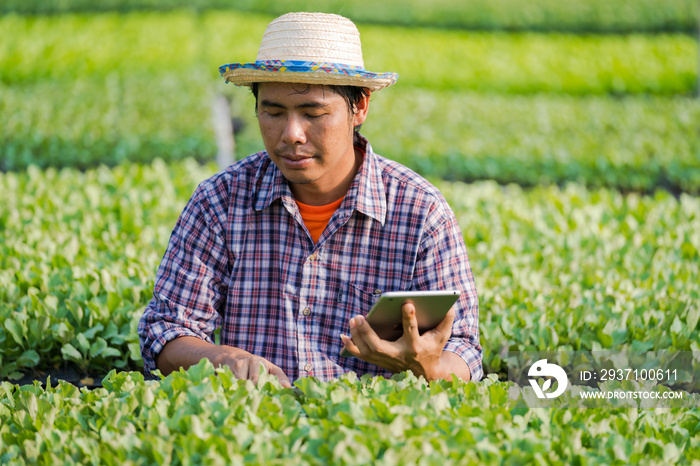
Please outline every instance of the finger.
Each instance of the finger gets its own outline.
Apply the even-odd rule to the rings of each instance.
[[[257,363],[251,362],[248,366],[248,376],[247,378],[257,385],[261,368],[266,371],[265,365],[262,360],[257,360]]]
[[[291,383],[283,370],[266,359],[260,357],[257,364],[250,364],[250,370],[249,377],[256,385],[259,381],[260,373],[261,370],[277,377],[283,387],[291,388]]]
[[[404,334],[409,340],[418,340],[420,337],[418,326],[417,319],[415,315],[415,307],[413,303],[407,302],[402,307],[402,319]]]
[[[350,337],[344,334],[340,334],[340,337],[344,345],[343,349],[348,351],[352,355],[356,357],[360,357],[360,351],[358,347],[354,343]],[[343,351],[341,349],[341,354]]]
[[[357,346],[362,354],[367,354],[371,352],[376,352],[380,349],[382,341],[367,322],[364,316],[359,315],[351,319],[350,329],[351,331],[352,340]]]
[[[248,365],[248,361],[244,359],[238,359],[233,362],[233,364],[228,364],[231,370],[236,379],[247,379],[249,370]]]
[[[360,355],[366,353],[368,350],[367,346],[358,329],[359,316],[350,319],[349,326],[350,326],[351,340]],[[361,324],[364,325],[364,323]]]
[[[277,377],[283,387],[291,389],[292,385],[289,379],[281,368],[269,362],[267,369],[270,374]]]

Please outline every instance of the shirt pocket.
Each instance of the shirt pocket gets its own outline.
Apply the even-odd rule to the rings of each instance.
[[[396,321],[388,320],[386,316],[375,316],[374,323],[370,324],[374,331],[383,339],[390,341],[395,341],[403,335],[403,322],[400,318]],[[359,305],[364,306],[361,313],[362,315],[367,316],[374,305],[380,298],[384,291],[378,289],[371,291],[366,291],[356,286],[352,285],[351,287],[354,293],[356,301]],[[384,290],[387,291],[401,291],[397,289]]]
[[[337,308],[339,311],[338,316],[345,327],[344,331],[347,333],[349,329],[348,325],[349,319],[359,314],[366,316],[381,294],[381,292],[375,293],[376,290],[366,290],[354,284],[345,282],[347,283],[341,283],[338,289],[336,297]]]

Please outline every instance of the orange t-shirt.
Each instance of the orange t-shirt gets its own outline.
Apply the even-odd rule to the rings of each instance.
[[[319,206],[312,206],[296,201],[303,220],[315,244],[316,243],[325,229],[336,210],[339,208],[344,198],[342,198],[330,204]]]

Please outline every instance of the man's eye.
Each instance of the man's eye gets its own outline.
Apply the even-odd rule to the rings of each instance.
[[[315,119],[320,117],[324,114],[307,114],[307,117],[310,118]]]
[[[281,113],[276,113],[266,112],[268,116],[275,118],[275,117],[279,117],[283,114]]]

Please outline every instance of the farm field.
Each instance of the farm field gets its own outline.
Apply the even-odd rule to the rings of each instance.
[[[176,373],[161,381],[144,381],[141,373],[113,373],[104,380],[104,387],[90,392],[62,382],[46,389],[38,385],[16,388],[4,381],[0,387],[0,437],[3,441],[0,456],[4,464],[21,464],[23,460],[45,464],[69,458],[73,461],[92,463],[98,457],[102,464],[226,463],[251,464],[279,464],[291,462],[309,464],[481,464],[507,461],[514,463],[581,463],[690,464],[700,457],[697,432],[698,411],[685,408],[647,409],[618,405],[602,410],[586,408],[529,409],[521,397],[509,398],[508,386],[490,377],[477,384],[466,384],[458,380],[427,383],[407,372],[388,379],[346,376],[325,384],[309,378],[299,380],[294,389],[282,389],[276,381],[265,378],[256,388],[249,382],[236,381],[228,370],[217,370],[204,361],[185,373]]]
[[[469,184],[434,180],[452,207],[463,230],[480,296],[482,338],[486,341],[484,360],[488,372],[505,372],[498,354],[510,350],[558,348],[565,350],[617,349],[699,351],[700,284],[695,278],[700,275],[700,199],[684,194],[677,199],[662,190],[650,197],[604,189],[588,190],[576,184],[525,189],[512,185],[504,188],[489,180]],[[72,169],[52,169],[0,174],[0,223],[6,235],[0,246],[0,315],[5,323],[0,346],[3,361],[0,377],[12,377],[31,370],[48,370],[70,360],[85,372],[106,374],[112,367],[137,368],[140,360],[135,326],[151,295],[154,277],[173,224],[197,183],[217,170],[188,160],[167,165],[159,160],[149,164],[122,164],[112,169],[103,167],[82,172]]]
[[[693,464],[700,461],[700,359],[693,357],[685,369],[696,376],[677,385],[687,398],[676,404],[658,408],[616,401],[606,408],[567,405],[569,394],[552,408],[536,408],[524,390],[508,380],[508,351],[672,351],[700,353],[700,102],[697,98],[698,54],[696,2],[688,0],[586,0],[567,10],[556,0],[454,2],[385,2],[372,11],[368,3],[308,2],[310,9],[340,12],[358,21],[368,69],[399,72],[398,84],[373,96],[370,116],[362,130],[377,151],[426,175],[445,195],[462,228],[479,294],[485,380],[474,384],[457,380],[426,383],[408,372],[390,379],[347,376],[327,384],[306,377],[287,390],[267,378],[256,387],[206,363],[158,380],[143,380],[136,324],[151,296],[156,271],[176,219],[198,183],[216,172],[211,100],[220,93],[230,99],[232,114],[243,126],[236,136],[238,158],[262,148],[250,91],[222,83],[217,66],[255,56],[264,27],[276,14],[302,8],[297,0],[251,2],[243,0],[233,10],[218,0],[93,2],[79,0],[10,2],[0,5],[0,287],[0,464],[83,462],[128,463],[325,463],[440,464],[528,463]],[[75,373],[75,386],[55,378]],[[610,383],[604,388],[626,390],[633,385]]]
[[[413,456],[427,460],[463,461],[466,445],[477,444],[474,463],[498,459],[504,449],[520,461],[617,458],[624,462],[644,457],[665,460],[698,457],[698,408],[643,409],[620,406],[604,410],[587,408],[530,409],[522,398],[510,399],[502,356],[506,350],[563,349],[698,350],[698,322],[700,223],[698,199],[684,194],[678,199],[662,191],[651,197],[603,189],[589,190],[575,184],[526,190],[514,185],[504,188],[489,180],[470,184],[437,181],[464,228],[481,301],[481,327],[485,370],[492,378],[478,384],[409,382],[352,379],[326,384],[308,379],[299,383],[300,393],[283,390],[274,382],[261,388],[230,381],[231,375],[211,377],[213,368],[199,368],[155,382],[146,382],[138,372],[124,372],[106,379],[98,391],[83,391],[64,383],[48,388],[2,384],[0,418],[1,457],[32,459],[112,457],[118,462],[139,458],[144,462],[183,461],[192,457],[215,462],[221,456],[255,462],[278,458],[346,462],[353,458],[381,458],[389,464]],[[1,252],[2,377],[11,380],[27,372],[46,374],[66,366],[76,366],[87,378],[115,369],[138,371],[141,364],[135,325],[149,298],[154,275],[171,226],[196,183],[216,170],[188,160],[167,166],[161,160],[148,165],[122,164],[115,168],[38,170],[0,176],[2,193],[27,192],[15,205],[9,195],[3,202],[11,214],[0,218],[6,236]],[[375,440],[348,454],[347,444],[370,436]],[[228,432],[239,432],[240,443],[214,441]],[[210,418],[214,411],[231,413],[219,419]],[[630,438],[628,428],[644,433]],[[348,436],[330,436],[337,428]],[[249,404],[250,410],[228,409]]]

